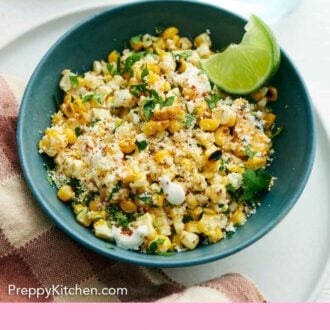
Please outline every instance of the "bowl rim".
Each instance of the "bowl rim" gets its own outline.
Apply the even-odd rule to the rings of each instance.
[[[307,111],[309,126],[310,152],[305,167],[305,171],[301,177],[300,182],[290,200],[273,219],[269,224],[264,227],[247,240],[229,249],[210,255],[200,256],[192,260],[171,260],[171,257],[164,257],[164,260],[154,260],[151,256],[150,260],[140,260],[140,254],[133,250],[129,256],[123,256],[118,254],[117,250],[108,249],[97,246],[92,242],[82,237],[64,221],[48,208],[48,204],[35,186],[25,155],[28,151],[24,150],[22,142],[24,138],[23,134],[24,120],[24,116],[27,110],[28,98],[27,96],[38,75],[41,68],[48,57],[59,44],[69,35],[77,29],[95,20],[112,13],[120,12],[128,8],[145,5],[164,3],[195,5],[206,7],[221,12],[231,17],[247,22],[244,18],[223,8],[210,4],[197,1],[163,0],[151,0],[149,1],[138,1],[103,10],[100,13],[94,14],[78,22],[64,33],[47,51],[37,65],[33,72],[25,89],[19,110],[16,134],[18,154],[23,174],[26,182],[34,198],[45,213],[55,224],[71,238],[86,247],[104,256],[120,261],[142,266],[157,267],[179,267],[192,266],[206,263],[227,257],[236,253],[256,242],[268,233],[277,225],[282,221],[296,203],[303,191],[309,178],[312,169],[315,156],[316,143],[315,134],[315,115],[312,108],[311,101],[306,84],[295,66],[283,50],[281,49],[282,57],[284,56],[292,68],[301,84],[303,89],[304,95],[309,111]]]

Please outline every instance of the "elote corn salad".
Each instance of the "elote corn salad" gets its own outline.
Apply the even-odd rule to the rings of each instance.
[[[275,179],[264,170],[271,161],[275,116],[267,106],[267,102],[276,100],[278,91],[273,87],[263,87],[248,98],[234,98],[224,93],[211,83],[200,65],[201,61],[212,56],[210,32],[202,33],[193,40],[180,36],[177,27],[169,27],[153,36],[148,34],[134,36],[130,40],[130,47],[120,53],[114,50],[108,56],[107,61],[94,61],[92,70],[80,75],[65,69],[59,86],[65,93],[64,101],[52,118],[51,126],[45,130],[39,144],[39,151],[53,158],[55,167],[48,171],[49,177],[58,189],[57,196],[62,202],[71,203],[78,223],[86,227],[91,227],[97,237],[114,242],[122,248],[163,255],[194,249],[200,244],[214,243],[232,235],[239,226],[243,225],[250,214],[254,213],[262,192],[270,189]]]

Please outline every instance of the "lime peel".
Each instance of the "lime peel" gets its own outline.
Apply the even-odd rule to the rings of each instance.
[[[216,54],[210,58],[202,62],[202,66],[211,81],[217,85],[223,90],[231,94],[242,95],[248,94],[258,89],[277,72],[280,64],[280,49],[275,37],[270,28],[259,18],[255,15],[251,15],[249,21],[245,27],[246,32],[244,35],[240,44],[231,44],[222,52]]]

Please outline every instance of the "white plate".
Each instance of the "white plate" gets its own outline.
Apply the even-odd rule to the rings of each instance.
[[[318,299],[327,279],[327,272],[329,257],[330,225],[329,218],[330,210],[329,205],[330,177],[328,169],[330,162],[329,148],[330,144],[322,124],[317,119],[317,147],[315,163],[310,179],[304,192],[298,202],[286,218],[271,233],[243,251],[231,257],[204,265],[186,268],[170,269],[165,270],[172,278],[187,285],[207,280],[228,272],[238,272],[246,275],[255,281],[264,294],[273,302],[295,302],[314,301]],[[100,11],[100,7],[76,12],[62,17],[57,18],[29,31],[0,50],[0,73],[28,79],[37,63],[52,43],[70,27],[75,23],[87,16]]]

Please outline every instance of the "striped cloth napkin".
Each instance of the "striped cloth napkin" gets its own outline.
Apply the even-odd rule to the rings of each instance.
[[[23,179],[16,150],[16,125],[18,109],[25,85],[24,81],[0,76],[0,241],[0,301],[24,302],[28,301],[53,302],[88,302],[148,302],[152,301],[167,302],[265,302],[265,298],[251,281],[239,274],[228,274],[216,279],[187,288],[169,278],[162,270],[135,266],[119,262],[99,255],[74,242],[58,229],[42,212],[32,197]]]

